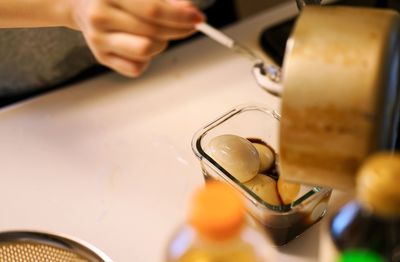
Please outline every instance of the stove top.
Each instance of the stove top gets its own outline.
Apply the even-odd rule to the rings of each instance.
[[[290,34],[295,21],[296,17],[291,19],[283,22],[272,27],[269,27],[264,30],[260,36],[260,44],[263,50],[279,65],[281,65],[283,58],[286,42]],[[389,8],[394,9],[400,12],[400,0],[342,0],[329,5],[360,6],[382,8]]]

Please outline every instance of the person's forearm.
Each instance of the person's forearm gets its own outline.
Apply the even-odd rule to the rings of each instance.
[[[0,28],[9,28],[32,27],[40,27],[63,26],[70,26],[69,0],[0,0]]]
[[[64,26],[81,31],[88,46],[99,63],[105,65],[126,76],[133,77],[140,75],[148,65],[152,59],[166,48],[168,41],[186,37],[194,33],[196,24],[204,21],[204,15],[189,1],[171,0],[48,0],[0,0],[0,28],[15,28]]]

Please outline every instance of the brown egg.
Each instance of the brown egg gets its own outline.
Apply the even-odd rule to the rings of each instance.
[[[267,146],[263,144],[257,143],[253,143],[254,146],[258,152],[260,159],[260,168],[259,173],[266,171],[271,168],[275,161],[275,155],[273,151]]]
[[[297,183],[293,183],[285,181],[282,177],[280,177],[277,184],[278,184],[277,189],[278,187],[278,192],[283,203],[285,204],[289,204],[293,202],[297,197],[299,193],[301,185]]]
[[[212,139],[209,143],[206,149],[206,153],[216,161],[220,165],[233,176],[241,182],[245,182],[250,180],[258,174],[260,163],[260,159],[257,150],[249,140],[235,135],[222,135]]]
[[[269,177],[265,175],[259,174],[256,176],[251,180],[243,184],[247,187],[253,192],[266,202],[272,205],[281,205],[281,201],[280,201],[277,189],[276,181],[270,177]]]

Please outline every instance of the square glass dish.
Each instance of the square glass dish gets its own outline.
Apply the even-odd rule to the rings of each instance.
[[[222,181],[231,185],[243,195],[246,202],[248,212],[253,217],[255,222],[263,227],[271,237],[276,245],[281,245],[285,244],[299,235],[312,225],[318,221],[325,215],[332,189],[304,185],[300,185],[300,190],[290,203],[272,204],[265,201],[244,184],[240,182],[206,153],[209,142],[214,138],[221,135],[236,135],[247,139],[250,141],[261,141],[266,144],[275,151],[275,164],[278,165],[279,155],[277,143],[278,143],[279,114],[275,111],[259,105],[246,105],[234,108],[209,124],[199,130],[194,136],[192,142],[192,147],[193,151],[200,161],[203,174],[206,181],[210,179]],[[277,180],[279,176],[275,171],[275,174],[267,174],[272,178]]]

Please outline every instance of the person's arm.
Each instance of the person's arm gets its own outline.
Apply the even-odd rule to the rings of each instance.
[[[63,26],[82,31],[88,45],[99,62],[126,76],[137,76],[143,71],[154,56],[164,50],[169,40],[183,38],[193,33],[195,24],[203,20],[202,14],[187,1],[174,0],[52,0],[0,0],[0,28],[34,27]]]
[[[25,28],[34,27],[63,26],[67,25],[69,18],[69,1],[63,0],[58,1],[56,0],[15,0],[11,1],[7,0],[0,0],[0,28],[17,28],[21,27]]]

